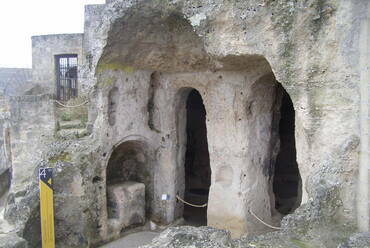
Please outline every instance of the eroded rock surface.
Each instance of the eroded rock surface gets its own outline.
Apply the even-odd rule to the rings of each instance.
[[[145,185],[142,183],[132,182],[128,181],[128,182],[118,184],[114,184],[107,187],[107,198],[108,214],[109,222],[111,230],[120,233],[122,229],[126,228],[132,225],[139,225],[145,223]]]
[[[25,248],[30,247],[26,244],[28,243],[23,239],[13,234],[0,234],[0,247],[3,248]]]
[[[348,239],[348,240],[339,246],[337,247],[340,248],[365,248],[370,247],[370,233],[368,232],[366,233],[356,233],[352,235]]]
[[[142,248],[165,248],[163,247],[174,248],[181,247],[188,248],[192,247],[217,248],[222,248],[231,247],[232,241],[229,233],[223,230],[219,230],[209,227],[201,227],[197,228],[195,227],[186,226],[182,227],[176,227],[170,228],[160,234],[150,245],[142,246]]]
[[[199,182],[208,202],[206,218],[209,226],[230,231],[229,233],[208,227],[197,228],[187,227],[167,229],[150,247],[311,247],[328,247],[366,245],[367,239],[360,235],[351,236],[366,219],[368,209],[360,197],[368,185],[358,183],[361,138],[359,80],[363,78],[361,62],[366,51],[360,44],[361,27],[368,18],[369,2],[340,0],[274,1],[267,0],[255,1],[187,0],[149,1],[139,0],[135,1],[110,1],[105,5],[87,7],[84,48],[87,61],[82,71],[84,85],[90,86],[88,132],[63,138],[43,136],[43,130],[36,129],[35,133],[44,138],[35,138],[31,132],[14,132],[22,138],[31,136],[27,144],[15,140],[17,151],[24,151],[24,147],[33,146],[37,157],[24,153],[14,161],[19,165],[14,171],[19,177],[15,178],[7,198],[5,217],[14,232],[28,241],[31,248],[40,244],[37,173],[38,167],[51,167],[55,169],[55,216],[57,245],[61,247],[86,247],[97,246],[116,238],[121,230],[110,232],[107,198],[107,185],[117,179],[137,181],[145,185],[146,219],[160,227],[174,223],[183,217],[184,206],[176,197],[185,195],[187,188],[185,161],[190,157],[191,149],[187,150],[187,139],[192,138],[187,129],[187,101],[191,92],[197,91],[204,105],[203,116],[206,132],[209,159],[195,159],[198,164],[207,164],[211,170],[199,170],[205,182]],[[298,170],[292,181],[296,188],[292,203],[279,212],[279,205],[292,195],[277,195],[273,185],[276,161],[284,145],[279,126],[282,115],[283,89],[291,101],[294,124],[289,135],[294,135],[295,151],[289,155]],[[252,212],[267,223],[283,228],[275,232],[253,216]],[[47,127],[52,131],[55,121],[51,120]],[[40,110],[47,105],[37,104]]]
[[[203,227],[197,228],[185,226],[183,227],[170,228],[163,232],[148,245],[143,246],[140,248],[192,248],[196,247],[203,248],[209,248],[213,247],[222,248],[301,248],[308,248],[312,247],[319,248],[365,248],[369,247],[370,241],[369,233],[358,233],[353,235],[344,242],[342,241],[347,239],[337,234],[343,234],[338,230],[332,229],[330,230],[318,229],[312,233],[314,236],[301,236],[297,232],[284,230],[254,237],[232,240],[229,233],[223,230],[220,230],[209,227]]]

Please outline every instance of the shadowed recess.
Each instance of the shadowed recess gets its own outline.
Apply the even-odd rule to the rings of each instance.
[[[138,7],[129,9],[123,17],[116,20],[112,25],[108,33],[108,40],[98,63],[97,70],[98,73],[105,70],[114,70],[119,69],[127,72],[131,72],[135,70],[153,70],[165,72],[189,72],[194,71],[219,70],[236,71],[247,70],[258,67],[270,72],[271,69],[267,61],[263,56],[255,54],[239,55],[213,56],[206,51],[203,39],[194,31],[193,27],[183,15],[172,10],[161,10],[150,5],[155,3],[147,2]]]

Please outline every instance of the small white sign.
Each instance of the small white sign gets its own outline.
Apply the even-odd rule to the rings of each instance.
[[[161,196],[162,201],[169,200],[169,195],[167,194],[162,194],[162,198]]]

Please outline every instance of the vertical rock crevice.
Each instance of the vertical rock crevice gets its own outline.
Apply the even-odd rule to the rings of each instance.
[[[108,122],[110,126],[111,126],[115,125],[116,119],[116,114],[119,102],[119,91],[117,87],[113,87],[109,92],[108,97]]]
[[[160,115],[158,107],[156,105],[155,98],[156,92],[160,86],[160,81],[159,76],[160,78],[160,73],[156,72],[153,72],[150,77],[150,82],[148,96],[149,98],[147,106],[148,118],[148,125],[150,129],[156,132],[160,132]]]

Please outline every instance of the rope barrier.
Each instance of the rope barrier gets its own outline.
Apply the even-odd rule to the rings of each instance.
[[[80,104],[74,106],[66,105],[56,100],[55,101],[55,102],[63,107],[69,108],[73,108],[82,106],[88,103],[88,101],[86,101]]]
[[[255,214],[250,210],[248,210],[251,214],[254,217],[263,224],[268,227],[274,229],[278,230],[282,230],[284,228],[273,226],[265,222],[261,219]],[[188,202],[187,202],[181,198],[179,197],[181,196],[176,195],[176,198],[183,203],[193,207],[202,208],[207,206],[209,204],[205,203],[207,204],[198,205],[192,204]]]
[[[284,228],[273,226],[265,222],[252,212],[252,210],[248,210],[251,214],[253,217],[254,217],[263,224],[268,227],[274,229],[278,230],[282,230]]]
[[[197,205],[189,203],[184,200],[177,195],[176,194],[176,198],[180,201],[185,204],[193,207],[202,208],[207,207],[208,204],[206,203],[201,205]]]

